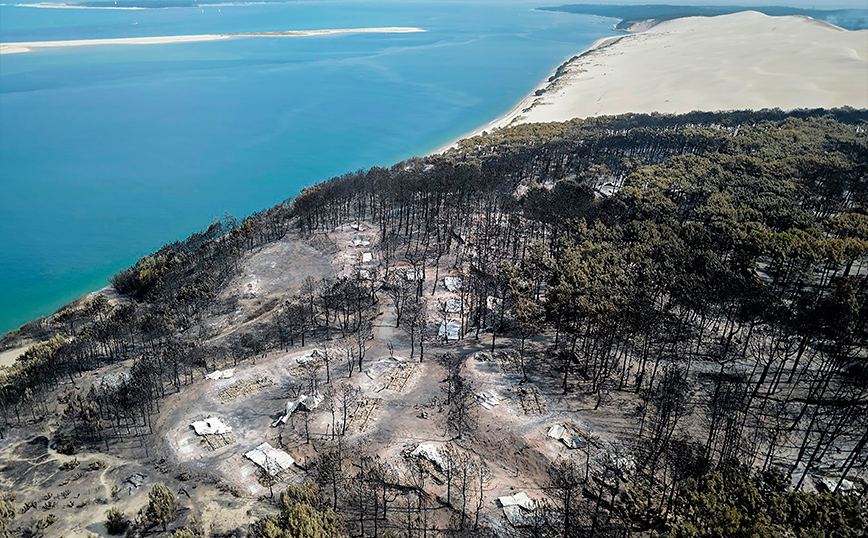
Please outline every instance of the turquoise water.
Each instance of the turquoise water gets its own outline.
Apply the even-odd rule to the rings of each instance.
[[[395,162],[431,151],[508,111],[567,57],[588,47],[595,40],[612,34],[613,19],[534,11],[537,2],[468,1],[454,2],[323,1],[135,10],[49,9],[0,5],[1,42],[384,26],[415,26],[426,33],[242,39],[183,44],[62,48],[0,56],[0,333],[40,315],[48,314],[71,299],[105,285],[107,277],[166,242],[183,238],[227,212],[241,217],[292,196],[304,186],[344,172]]]

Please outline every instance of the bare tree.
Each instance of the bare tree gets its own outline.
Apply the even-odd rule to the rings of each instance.
[[[567,538],[572,536],[575,523],[574,514],[578,502],[579,502],[584,481],[581,476],[581,472],[573,459],[560,459],[551,464],[548,471],[550,488],[553,497],[559,501],[559,510],[562,520],[562,537]]]

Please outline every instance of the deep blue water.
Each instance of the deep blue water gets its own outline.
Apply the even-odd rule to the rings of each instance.
[[[341,173],[394,162],[433,150],[508,111],[563,60],[612,32],[613,19],[534,11],[538,3],[466,0],[457,2],[329,1],[137,10],[45,9],[0,5],[1,42],[384,26],[416,26],[426,33],[283,38],[246,38],[202,43],[58,48],[0,57],[0,332],[10,330],[106,283],[107,277],[168,241],[183,238],[227,212],[242,217],[298,193],[302,187]]]

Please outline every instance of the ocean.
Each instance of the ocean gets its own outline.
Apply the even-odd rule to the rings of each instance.
[[[0,4],[0,42],[8,42],[398,26],[422,28],[425,33],[243,38],[183,44],[121,45],[58,48],[0,55],[0,332],[11,330],[107,283],[107,277],[165,243],[186,237],[227,213],[240,218],[297,194],[303,187],[342,173],[372,166],[388,166],[415,155],[424,155],[507,112],[565,59],[613,32],[616,19],[533,10],[543,3],[522,1],[336,1],[187,4],[124,0],[121,6],[179,5],[184,7],[133,9],[69,9]]]

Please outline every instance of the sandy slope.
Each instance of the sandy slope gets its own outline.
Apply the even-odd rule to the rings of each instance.
[[[868,30],[847,31],[821,21],[803,17],[770,17],[757,12],[748,11],[719,17],[693,17],[667,21],[642,32],[598,41],[589,51],[570,63],[565,74],[551,83],[546,81],[537,88],[546,90],[542,96],[530,95],[506,115],[477,130],[475,134],[497,127],[518,123],[561,121],[576,118],[632,112],[655,112],[678,113],[700,110],[706,111],[740,109],[823,107],[851,106],[868,109]]]
[[[137,45],[200,42],[245,37],[299,37],[344,34],[367,33],[400,33],[423,32],[423,29],[408,27],[383,27],[377,28],[320,29],[316,30],[223,34],[211,34],[125,38],[96,39],[57,41],[21,42],[0,43],[0,54],[22,53],[40,48],[104,45]]]

